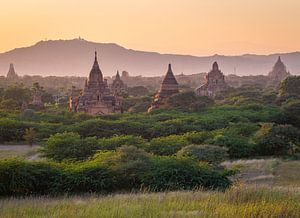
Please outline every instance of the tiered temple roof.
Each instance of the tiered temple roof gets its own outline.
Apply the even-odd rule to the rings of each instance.
[[[206,75],[205,80],[206,78],[206,83],[195,90],[195,93],[200,96],[213,96],[217,93],[225,90],[229,87],[226,83],[224,74],[219,70],[219,67],[217,62],[214,62],[212,68],[212,70]]]
[[[152,111],[154,109],[158,108],[163,104],[165,99],[175,94],[179,93],[179,88],[178,83],[173,73],[172,68],[170,63],[168,66],[168,70],[162,82],[160,89],[156,95],[155,94],[154,100],[151,106],[148,110],[148,112]]]
[[[7,78],[9,79],[13,79],[18,78],[18,76],[16,72],[15,71],[14,66],[11,62],[8,73],[7,74]]]
[[[116,97],[117,96],[112,95],[107,83],[107,79],[103,79],[103,75],[98,63],[97,56],[97,52],[95,52],[95,57],[93,65],[91,71],[90,71],[88,80],[86,80],[84,89],[82,95],[77,97],[73,96],[70,99],[70,110],[75,112],[82,111],[93,115],[97,115],[120,112],[122,111],[122,104],[121,99]]]
[[[116,79],[114,79],[112,84],[111,85],[111,89],[114,94],[119,95],[123,93],[126,93],[127,91],[127,86],[122,80],[120,76],[119,72],[118,70],[115,78]]]
[[[268,75],[272,81],[275,81],[280,82],[286,78],[286,77],[290,76],[290,74],[287,70],[285,65],[282,61],[280,55],[277,60],[277,61],[273,67],[272,71],[271,72],[270,71]]]

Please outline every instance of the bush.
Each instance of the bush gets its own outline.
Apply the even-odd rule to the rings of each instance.
[[[190,132],[186,133],[183,135],[187,141],[191,144],[201,144],[205,142],[207,140],[211,138],[212,138],[213,134],[212,132],[204,131],[200,132]]]
[[[256,133],[256,143],[255,150],[258,155],[282,155],[293,154],[293,150],[297,149],[300,145],[300,130],[290,125],[276,125],[267,123],[262,125],[261,129]]]
[[[123,145],[132,145],[138,147],[144,147],[146,142],[143,138],[139,136],[126,135],[122,135],[120,136],[116,136],[109,138],[105,138],[99,139],[99,149],[104,150],[115,150]]]
[[[30,128],[30,125],[27,124],[22,122],[8,119],[4,118],[5,119],[0,119],[0,142],[18,141],[22,141],[23,140],[23,136],[25,132],[25,129]]]
[[[218,171],[212,169],[206,166],[201,166],[196,162],[190,159],[181,158],[175,157],[158,157],[153,159],[148,170],[142,175],[142,180],[143,186],[147,189],[152,191],[181,190],[188,190],[195,189],[200,187],[214,189],[224,189],[230,186],[230,182],[228,178]]]
[[[64,132],[66,133],[58,133],[52,136],[45,142],[45,146],[42,150],[43,155],[46,157],[56,161],[62,161],[68,159],[78,160],[82,160],[86,159],[91,156],[95,153],[98,147],[98,140],[94,137],[90,137],[83,139],[81,139],[79,134],[74,133],[70,133]]]
[[[115,185],[113,172],[106,167],[99,164],[91,163],[87,162],[82,164],[76,164],[68,166],[66,168],[64,171],[64,175],[63,179],[59,185],[58,184],[58,189],[64,193],[68,193],[72,194],[77,193],[105,193],[113,191]]]
[[[142,173],[146,171],[149,166],[150,162],[150,155],[143,150],[137,148],[133,146],[123,146],[119,148],[114,154],[110,156],[106,155],[106,158],[102,162],[107,165],[107,167],[111,169],[115,172],[116,178],[116,189],[120,190],[124,190],[139,189],[141,186],[141,177]]]
[[[228,153],[230,158],[243,158],[251,156],[253,153],[253,144],[250,143],[248,138],[243,137],[235,135],[227,136],[221,135],[217,135],[213,140],[209,140],[208,143],[215,145],[222,146],[224,146],[228,148]]]
[[[187,145],[188,145],[188,141],[181,135],[170,135],[170,136],[154,138],[150,142],[145,148],[146,151],[152,153],[156,155],[173,155],[183,147]]]
[[[37,195],[54,194],[55,190],[56,182],[61,180],[62,173],[61,169],[52,165],[46,163],[34,162],[26,162],[21,160],[13,159],[8,160],[0,160],[0,195],[3,196],[28,195]]]
[[[0,160],[0,196],[51,195],[75,194],[90,193],[106,193],[114,191],[130,191],[143,188],[154,191],[160,191],[186,189],[192,189],[200,187],[215,189],[224,189],[230,186],[230,182],[223,171],[218,171],[206,165],[200,165],[191,159],[178,158],[174,157],[153,158],[143,151],[132,146],[119,148],[117,152],[113,152],[106,156],[105,163],[99,163],[97,158],[91,161],[72,163],[74,164],[56,164],[48,162],[31,162],[13,159]]]
[[[177,156],[186,157],[191,157],[197,159],[197,160],[207,162],[213,164],[218,164],[225,160],[228,156],[227,149],[222,147],[210,145],[190,145],[181,149],[177,154]]]

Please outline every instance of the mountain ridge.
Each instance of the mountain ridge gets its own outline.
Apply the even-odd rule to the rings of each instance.
[[[221,69],[224,74],[251,75],[266,75],[272,68],[279,55],[281,56],[289,71],[294,75],[300,74],[300,52],[298,51],[287,53],[279,53],[267,55],[246,54],[230,56],[224,55],[203,56],[172,54],[167,54],[150,51],[143,51],[126,48],[115,43],[102,43],[87,41],[83,39],[73,39],[69,40],[54,40],[40,41],[31,46],[16,48],[6,52],[0,53],[0,75],[6,75],[10,63],[14,63],[16,71],[21,75],[64,76],[87,76],[91,68],[93,60],[94,50],[98,51],[98,58],[100,62],[100,67],[105,76],[114,76],[117,70],[124,71],[128,71],[131,75],[154,76],[160,76],[166,73],[168,63],[171,63],[175,74],[192,74],[205,72],[209,71],[213,62],[218,61]]]

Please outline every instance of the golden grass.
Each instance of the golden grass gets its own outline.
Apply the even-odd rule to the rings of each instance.
[[[17,217],[117,217],[226,217],[299,217],[300,213],[300,189],[274,189],[258,187],[247,187],[239,186],[231,189],[225,192],[208,192],[204,191],[188,192],[151,193],[129,194],[120,194],[105,196],[81,196],[54,198],[48,198],[44,197],[20,199],[12,198],[0,200],[0,217],[6,218]]]

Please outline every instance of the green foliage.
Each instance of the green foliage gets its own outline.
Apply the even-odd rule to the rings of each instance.
[[[10,86],[6,89],[3,98],[6,100],[10,100],[8,99],[14,100],[17,104],[18,108],[22,108],[21,107],[24,102],[27,103],[29,102],[31,98],[31,94],[30,89],[26,88],[22,85],[13,85],[15,86]]]
[[[227,149],[223,147],[216,146],[210,145],[190,145],[183,148],[179,151],[177,152],[177,156],[184,157],[189,157],[194,158],[200,161],[207,162],[213,164],[218,164],[225,160],[228,156]]]
[[[75,193],[104,193],[110,192],[114,190],[114,177],[113,172],[106,167],[98,164],[86,162],[81,164],[75,164],[68,166],[64,166],[63,176],[62,180],[57,183],[53,191],[57,194],[62,194],[57,191],[64,193],[76,194]]]
[[[188,145],[188,141],[183,137],[185,136],[177,135],[169,135],[171,136],[164,137],[160,137],[152,139],[148,145],[145,148],[146,151],[152,153],[156,155],[173,155],[183,147],[187,145]]]
[[[62,161],[67,159],[76,160],[82,160],[86,159],[91,156],[96,152],[98,145],[98,140],[94,137],[90,137],[83,139],[81,139],[79,134],[66,132],[64,133],[58,133],[52,136],[45,142],[45,146],[42,150],[43,155],[48,158],[57,161]]]
[[[220,146],[224,146],[228,148],[228,153],[230,158],[241,158],[250,157],[253,153],[253,145],[247,138],[236,135],[224,136],[226,135],[217,135],[214,139],[210,140],[208,140],[208,143]]]
[[[52,194],[52,191],[56,184],[55,183],[61,179],[62,173],[61,169],[53,165],[50,165],[46,163],[34,162],[26,162],[21,160],[13,159],[9,159],[5,160],[0,160],[0,196],[31,195],[45,195]]]
[[[99,141],[99,145],[98,148],[102,150],[115,150],[123,145],[132,145],[138,147],[144,147],[146,143],[146,142],[143,138],[139,136],[126,135],[122,135],[120,136],[115,136],[108,138],[102,138],[97,141]]]
[[[29,128],[27,129],[26,129],[23,137],[27,143],[31,146],[32,146],[32,145],[36,139],[37,135],[37,133],[33,128]]]
[[[281,82],[279,90],[280,95],[283,96],[289,97],[292,96],[300,96],[300,76],[289,76],[291,77],[287,77],[284,81]]]
[[[133,146],[123,146],[118,148],[116,152],[105,160],[102,162],[105,164],[116,173],[116,179],[117,189],[139,189],[141,186],[141,175],[148,169],[150,162],[150,155],[143,150],[137,148]]]
[[[300,100],[293,100],[288,102],[282,106],[283,111],[285,120],[284,120],[287,124],[291,124],[299,128],[300,128]]]
[[[283,155],[292,154],[295,149],[300,146],[300,130],[290,125],[276,125],[267,123],[262,125],[260,129],[256,134],[256,145],[255,150],[257,154],[262,155]]]
[[[4,119],[0,119],[0,142],[17,141],[22,141],[25,130],[26,129],[30,127],[28,124],[18,121],[5,118]]]
[[[186,140],[191,144],[201,144],[205,142],[207,140],[213,137],[213,132],[205,131],[201,131],[203,132],[190,132],[186,133],[183,135]]]
[[[221,173],[208,167],[209,166],[200,165],[196,162],[190,159],[174,157],[155,157],[152,161],[148,170],[143,174],[142,178],[143,186],[152,191],[177,190],[191,189],[195,189],[201,187],[215,189],[224,189],[230,186],[230,181]]]
[[[104,164],[97,162],[97,158],[91,161],[68,164],[55,164],[48,162],[30,162],[14,159],[0,160],[0,196],[50,195],[76,194],[83,193],[99,193],[117,191],[129,191],[144,188],[148,190],[159,191],[185,189],[193,189],[198,187],[202,187],[212,189],[224,189],[230,186],[230,182],[223,172],[215,170],[207,166],[201,165],[190,159],[184,159],[172,157],[158,158],[152,158],[145,152],[132,146],[124,146],[115,153],[111,153],[106,159]]]
[[[174,95],[167,99],[167,107],[173,108],[185,111],[200,111],[204,109],[208,106],[210,106],[214,104],[213,100],[207,97],[200,97],[196,96],[194,92],[183,92]]]
[[[27,109],[25,110],[20,114],[21,118],[22,119],[28,121],[32,121],[36,120],[37,117],[35,111],[31,109]]]
[[[131,96],[137,97],[140,96],[145,96],[150,94],[148,89],[146,87],[142,86],[135,86],[133,87],[128,87],[128,94]]]

